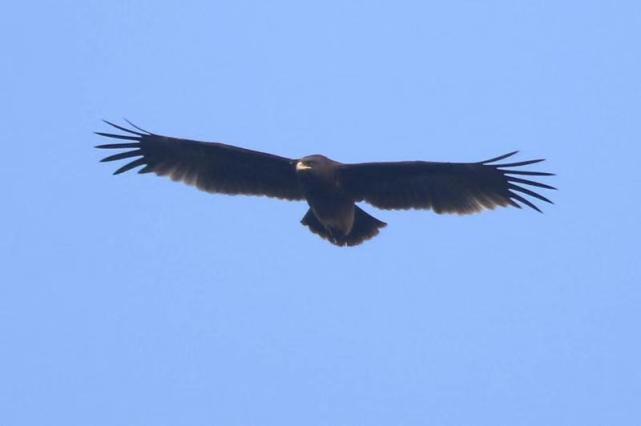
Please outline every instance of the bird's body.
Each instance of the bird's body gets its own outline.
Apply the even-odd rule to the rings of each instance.
[[[478,163],[445,163],[418,161],[379,163],[342,164],[321,155],[312,155],[296,160],[218,143],[211,143],[166,137],[147,132],[137,127],[133,130],[106,122],[127,134],[97,133],[102,136],[130,141],[126,143],[99,145],[100,149],[133,149],[107,157],[102,161],[110,161],[139,157],[117,170],[118,174],[139,166],[144,166],[138,173],[150,172],[192,185],[207,192],[228,194],[261,195],[290,200],[306,200],[310,208],[301,222],[313,232],[339,246],[354,246],[377,235],[386,224],[363,211],[355,203],[364,201],[382,209],[431,209],[437,213],[467,214],[509,205],[521,208],[517,201],[539,211],[535,205],[519,193],[547,202],[551,201],[522,185],[555,190],[552,186],[511,175],[546,176],[551,173],[516,170],[512,168],[544,161],[534,160],[505,164],[491,164],[512,156],[515,152]]]
[[[338,236],[344,236],[349,234],[353,227],[355,206],[354,200],[342,190],[337,174],[340,163],[321,155],[314,155],[303,158],[296,163],[296,169],[299,181],[306,200],[315,216],[331,235]]]

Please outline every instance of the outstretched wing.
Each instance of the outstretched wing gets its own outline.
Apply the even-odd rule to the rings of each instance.
[[[342,188],[357,201],[364,201],[383,209],[431,209],[437,213],[448,213],[469,214],[501,206],[512,206],[521,208],[521,203],[540,212],[541,210],[523,195],[529,196],[545,202],[552,203],[549,199],[533,191],[529,187],[555,189],[554,187],[517,176],[551,176],[551,173],[517,170],[512,168],[541,162],[543,159],[501,164],[495,164],[517,153],[516,151],[508,154],[478,163],[446,163],[417,161],[405,162],[347,164],[341,165],[339,177]]]
[[[294,160],[278,156],[218,143],[212,143],[167,137],[147,132],[130,123],[136,130],[130,129],[104,121],[125,134],[95,132],[101,136],[123,140],[128,142],[100,145],[96,148],[126,150],[100,160],[104,162],[127,159],[134,159],[117,170],[113,174],[119,174],[140,166],[145,166],[137,173],[153,173],[192,185],[206,192],[229,194],[261,195],[291,200],[304,199],[297,180]]]

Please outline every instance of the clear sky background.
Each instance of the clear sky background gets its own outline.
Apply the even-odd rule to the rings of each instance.
[[[0,16],[0,140],[2,144],[0,228],[0,425],[275,425],[641,425],[641,273],[639,243],[641,128],[641,1],[348,1],[316,2],[286,1],[173,2],[71,1],[6,3]],[[149,175],[110,176],[116,166],[97,163],[103,155],[92,146],[105,141],[91,133],[108,129],[99,119],[122,120],[123,116],[157,133],[224,142],[293,157],[320,152],[343,162],[394,160],[478,161],[520,148],[520,159],[549,158],[539,169],[559,173],[544,181],[560,187],[544,214],[512,208],[468,217],[438,216],[430,212],[367,211],[389,223],[380,236],[355,249],[339,249],[318,238],[299,224],[307,206],[261,198],[214,196]]]

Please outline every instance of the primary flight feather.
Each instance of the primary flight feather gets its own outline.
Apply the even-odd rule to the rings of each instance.
[[[101,160],[105,162],[132,159],[113,173],[118,174],[142,166],[138,173],[153,173],[192,185],[206,192],[236,195],[260,195],[288,200],[306,200],[310,208],[301,222],[316,234],[338,246],[354,246],[377,235],[386,224],[363,211],[354,203],[365,202],[382,209],[430,209],[437,213],[469,214],[506,206],[521,208],[521,204],[541,211],[528,197],[551,203],[549,199],[534,191],[533,188],[556,189],[549,185],[531,180],[526,177],[549,176],[553,173],[519,170],[514,168],[542,162],[542,159],[507,163],[500,162],[518,153],[514,152],[481,162],[471,163],[455,163],[416,161],[343,164],[321,155],[314,155],[292,159],[214,142],[204,142],[168,137],[148,132],[128,122],[133,128],[128,128],[104,121],[123,133],[95,132],[101,136],[122,140],[127,142],[98,145],[97,148],[124,150]]]

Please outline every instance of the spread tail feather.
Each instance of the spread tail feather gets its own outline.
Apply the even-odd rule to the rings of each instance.
[[[338,246],[355,246],[378,235],[379,229],[385,227],[387,224],[375,218],[364,211],[355,205],[354,218],[354,223],[351,232],[346,235],[338,234],[327,228],[321,223],[310,208],[300,222],[309,228],[314,233],[334,244]]]

